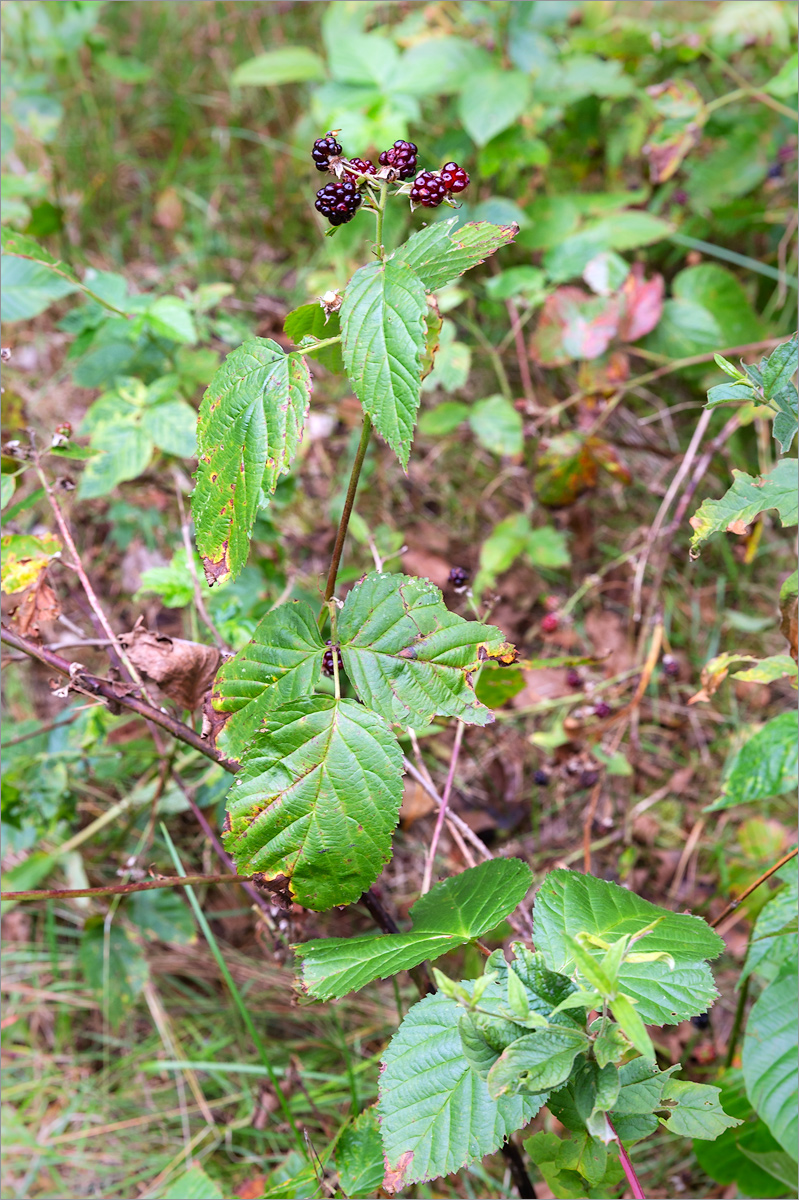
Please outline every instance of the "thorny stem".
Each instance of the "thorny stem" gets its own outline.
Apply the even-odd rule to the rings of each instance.
[[[721,914],[709,923],[715,930],[730,915],[739,907],[741,903],[751,895],[761,884],[767,880],[783,866],[799,854],[799,847],[795,847],[764,873],[742,892],[738,897],[725,907]]]
[[[729,1071],[733,1065],[738,1040],[743,1022],[748,995],[751,975],[747,975],[743,981],[740,988],[733,1025],[729,1038],[724,1064],[724,1070]]]
[[[334,681],[334,692],[336,701],[341,700],[341,691],[338,660],[337,631],[337,608],[335,599],[331,598],[328,602],[330,621],[332,654],[331,652]]]
[[[140,676],[118,639],[110,624],[100,603],[84,568],[70,531],[59,504],[39,463],[37,450],[33,444],[35,469],[53,511],[59,530],[72,558],[72,566],[77,574],[89,602],[103,630],[130,674],[131,679],[139,685],[145,698],[149,699]]]
[[[520,1152],[511,1137],[501,1148],[502,1155],[509,1168],[512,1179],[520,1200],[536,1200],[536,1193]]]
[[[359,444],[352,469],[346,497],[337,533],[324,596],[326,604],[333,598],[345,540],[358,486],[359,478],[367,450],[372,427],[372,423],[368,414],[364,414],[364,421]]]
[[[448,773],[442,795],[436,822],[425,864],[420,894],[424,895],[430,890],[435,856],[448,809],[449,799],[453,783],[465,727],[464,723],[458,720],[450,761]]]
[[[0,893],[0,898],[4,901],[21,901],[47,899],[69,899],[94,896],[121,895],[170,887],[188,886],[194,884],[247,883],[251,877],[225,873],[210,875],[195,875],[179,877],[171,877],[131,883],[78,889],[62,889],[36,890]]]
[[[609,1116],[606,1114],[608,1124],[617,1141],[620,1161],[623,1170],[631,1189],[634,1200],[647,1200],[636,1175],[634,1168],[625,1148],[618,1136]]]
[[[208,742],[187,725],[151,704],[124,692],[124,685],[116,684],[85,671],[80,664],[71,664],[67,660],[44,647],[38,645],[3,626],[0,632],[0,639],[17,650],[70,678],[75,691],[89,695],[102,697],[113,705],[125,708],[136,713],[147,721],[160,726],[176,738],[217,762],[226,770],[235,773],[240,765],[227,759]]]

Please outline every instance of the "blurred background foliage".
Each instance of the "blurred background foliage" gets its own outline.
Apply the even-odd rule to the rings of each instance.
[[[251,563],[236,583],[212,590],[194,582],[181,525],[193,467],[195,407],[225,353],[252,334],[282,340],[286,312],[341,286],[368,257],[369,223],[361,215],[328,239],[314,210],[313,138],[338,128],[347,153],[370,158],[399,137],[417,142],[423,169],[456,158],[472,177],[457,219],[519,224],[514,246],[437,298],[444,322],[407,478],[380,444],[371,446],[342,583],[379,561],[446,586],[453,565],[469,570],[472,593],[446,592],[456,610],[489,612],[527,656],[599,655],[579,671],[492,672],[481,684],[500,720],[467,736],[458,803],[481,837],[541,869],[579,860],[583,810],[602,769],[609,784],[599,805],[595,870],[697,912],[748,881],[786,846],[792,817],[784,797],[699,825],[739,747],[791,697],[787,682],[730,687],[709,709],[686,707],[704,662],[723,645],[758,654],[782,651],[775,597],[792,564],[789,537],[765,518],[737,540],[719,538],[689,567],[687,511],[642,594],[662,614],[670,663],[655,674],[635,742],[611,746],[598,704],[628,701],[645,646],[629,637],[634,559],[694,430],[707,387],[722,380],[710,352],[784,337],[796,326],[796,7],[780,0],[352,3],[17,1],[3,5],[2,218],[5,230],[33,237],[74,272],[82,287],[19,257],[3,256],[4,341],[14,352],[5,374],[4,441],[34,427],[70,510],[84,559],[118,629],[131,628],[140,613],[161,634],[209,642],[201,604],[230,648],[242,646],[263,614],[285,597],[317,599],[358,436],[358,410],[339,375],[319,365],[309,430],[295,468],[259,515]],[[226,1195],[257,1196],[296,1172],[272,1094],[184,900],[155,892],[113,907],[82,900],[8,913],[4,1196],[160,1196],[181,1173],[188,1143]],[[219,769],[181,747],[167,762],[141,723],[52,695],[45,672],[7,665],[3,800],[4,863],[15,886],[116,882],[121,872],[173,869],[156,817],[167,821],[188,869],[218,869],[183,789],[218,829],[227,785]],[[339,1007],[292,1001],[288,941],[367,928],[363,916],[254,915],[236,890],[209,889],[203,900],[235,978],[271,1044],[295,1113],[320,1147],[375,1094],[378,1053],[394,1026],[392,991],[378,984]],[[736,1178],[747,1196],[791,1194],[739,1153],[739,1176],[707,1150],[699,1167],[689,1143],[653,1141],[637,1164],[654,1195],[717,1195]],[[746,951],[745,919],[723,965],[715,1035],[681,1027],[664,1051],[708,1079],[734,1020],[733,967]],[[102,671],[107,663],[67,568],[40,545],[62,616],[45,627],[48,641]],[[725,490],[731,468],[767,470],[776,455],[766,423],[750,408],[720,450],[694,499]],[[431,816],[409,787],[394,862],[382,884],[401,914],[413,900]],[[52,525],[35,476],[3,457],[5,530],[39,539]],[[499,1157],[413,1195],[506,1196],[510,1186]],[[391,206],[385,240],[393,245],[430,215]],[[449,755],[449,731],[433,726],[422,747],[434,774]],[[730,413],[713,411],[706,438],[718,435]],[[466,951],[449,973],[477,971]],[[564,618],[549,634],[541,622],[555,610]]]

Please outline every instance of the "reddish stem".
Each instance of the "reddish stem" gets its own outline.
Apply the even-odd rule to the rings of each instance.
[[[631,1161],[610,1119],[606,1114],[608,1124],[617,1140],[621,1165],[627,1180],[630,1186],[634,1200],[647,1200],[637,1177]]]

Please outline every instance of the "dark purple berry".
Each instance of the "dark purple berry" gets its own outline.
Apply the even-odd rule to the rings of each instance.
[[[770,165],[767,172],[767,179],[781,178],[783,172],[783,167],[781,163],[777,162]]]
[[[342,152],[342,147],[337,141],[332,132],[328,132],[324,137],[316,140],[313,145],[311,156],[318,171],[323,172],[329,170],[329,161],[331,157],[340,156]]]
[[[341,181],[331,181],[318,191],[315,203],[316,209],[329,220],[332,225],[337,226],[349,222],[362,202],[362,198],[355,184],[349,178]]]
[[[365,160],[358,158],[353,158],[348,161],[355,168],[355,172],[349,168],[345,168],[346,173],[356,178],[359,175],[373,175],[377,172],[374,164],[369,160]]]
[[[595,716],[600,719],[606,719],[611,716],[613,711],[610,705],[603,701],[599,701],[594,707],[593,711]]]
[[[689,199],[688,193],[683,189],[676,189],[672,194],[672,202],[678,205],[686,205]]]
[[[707,1029],[710,1024],[710,1020],[709,1013],[705,1012],[694,1016],[691,1019],[691,1023],[697,1028],[701,1030]]]
[[[535,785],[542,786],[547,786],[550,780],[550,777],[547,771],[539,768],[535,772],[533,777]]]
[[[441,179],[448,193],[456,194],[461,192],[466,189],[470,181],[469,176],[466,171],[455,162],[450,162],[445,164],[440,173]]]
[[[432,172],[422,172],[415,178],[410,194],[411,202],[427,207],[437,207],[443,202],[447,194],[446,189],[439,175]]]
[[[329,638],[326,643],[328,648],[325,650],[322,661],[322,673],[328,677],[333,677],[335,672],[334,667],[333,653],[331,640]],[[337,663],[339,671],[343,671],[343,662],[340,650],[337,650]]]
[[[566,681],[569,687],[576,688],[582,688],[582,680],[578,671],[571,667],[567,672]]]
[[[466,586],[470,577],[470,571],[463,567],[455,566],[451,568],[449,575],[449,581],[452,586],[456,588],[462,588]]]
[[[665,654],[662,659],[662,665],[664,673],[669,679],[678,679],[680,672],[680,666],[676,659],[671,654]]]
[[[391,148],[380,153],[379,158],[380,165],[393,167],[398,173],[400,179],[410,178],[416,171],[418,147],[410,142],[402,140],[396,140]]]

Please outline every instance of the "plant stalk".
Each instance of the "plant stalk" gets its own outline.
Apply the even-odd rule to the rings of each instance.
[[[345,540],[358,486],[361,471],[367,450],[372,427],[372,423],[368,414],[364,414],[364,421],[360,441],[352,469],[346,497],[337,533],[324,596],[326,604],[333,598]]]
[[[623,1170],[631,1189],[634,1200],[647,1200],[638,1180],[635,1170],[625,1148],[620,1140],[610,1119],[611,1118],[605,1114],[610,1128],[616,1138],[618,1146],[620,1162]]]
[[[174,877],[124,884],[76,889],[62,889],[36,890],[0,893],[0,898],[4,901],[18,901],[48,899],[68,899],[93,896],[122,895],[168,887],[187,886],[195,884],[226,883],[230,882],[245,884],[251,877],[225,873],[212,875],[198,875]],[[63,847],[58,853],[63,855]]]

